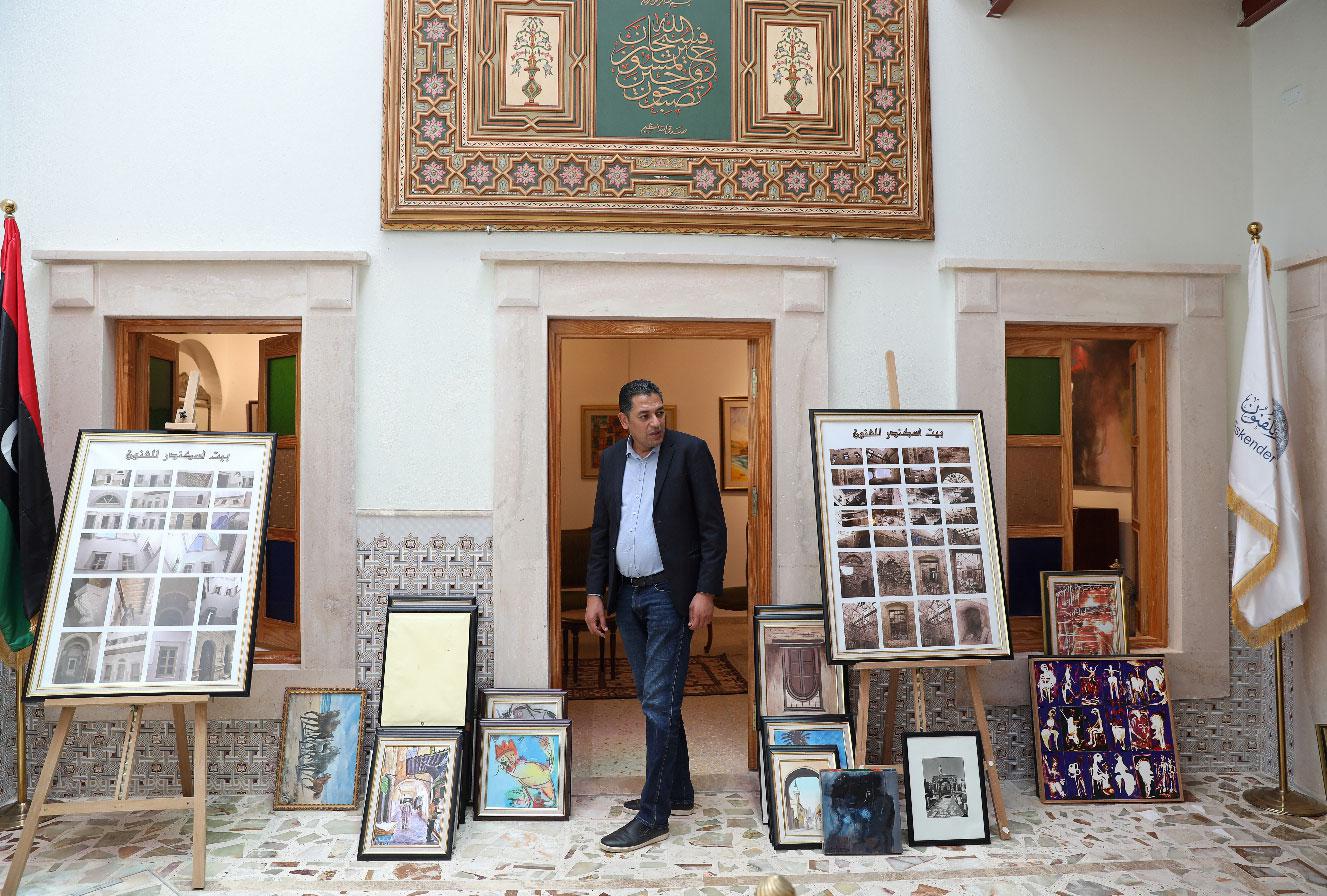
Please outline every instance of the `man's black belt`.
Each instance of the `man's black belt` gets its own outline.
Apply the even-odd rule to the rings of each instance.
[[[644,588],[666,584],[666,580],[664,572],[660,572],[649,575],[635,578],[626,576],[623,576],[624,580],[636,588]]]

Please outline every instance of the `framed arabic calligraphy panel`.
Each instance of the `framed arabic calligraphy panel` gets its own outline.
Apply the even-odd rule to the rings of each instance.
[[[382,217],[384,228],[464,230],[480,228],[762,233],[927,238],[933,235],[925,0],[388,0]]]
[[[831,661],[988,657],[1007,658],[1011,655],[1002,563],[981,411],[856,411],[810,410],[825,624]]]

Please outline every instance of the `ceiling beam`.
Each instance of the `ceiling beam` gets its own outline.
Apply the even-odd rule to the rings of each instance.
[[[1268,15],[1286,2],[1286,0],[1242,0],[1242,17],[1237,27],[1249,27]]]
[[[1014,0],[990,0],[990,8],[987,13],[987,17],[1000,18],[1004,13],[1012,4]]]

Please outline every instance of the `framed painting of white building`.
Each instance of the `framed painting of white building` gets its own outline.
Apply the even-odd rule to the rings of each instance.
[[[264,538],[275,443],[271,434],[170,433],[87,430],[80,432],[65,498],[45,603],[33,650],[27,692],[28,697],[126,696],[158,694],[247,695],[254,647],[255,608],[261,581]]]
[[[1008,658],[1011,654],[1003,569],[982,418],[980,411],[864,411],[810,410],[810,418],[825,622],[830,660],[839,663],[872,660],[985,657]]]

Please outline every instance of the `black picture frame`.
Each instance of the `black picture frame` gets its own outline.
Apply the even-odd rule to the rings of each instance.
[[[388,727],[377,730],[365,782],[361,829],[357,843],[357,861],[393,861],[410,860],[443,861],[450,859],[454,848],[455,833],[464,807],[460,798],[466,764],[465,731],[455,727]],[[366,831],[370,823],[370,813],[376,802],[375,776],[378,771],[379,747],[383,738],[398,738],[414,742],[447,741],[454,743],[456,755],[451,765],[452,783],[449,805],[450,819],[439,850],[427,851],[396,851],[376,853],[371,846],[367,852],[365,847]]]
[[[800,603],[798,604],[757,604],[752,609],[752,617],[757,618],[762,618],[766,616],[777,616],[782,614],[797,615],[813,615],[818,617],[823,614],[824,608],[822,603]]]
[[[384,630],[383,657],[384,676],[378,702],[378,726],[393,728],[432,727],[469,727],[474,717],[476,660],[474,648],[477,636],[478,610],[476,605],[453,601],[407,600],[389,604]],[[430,613],[454,613],[469,615],[468,641],[464,651],[467,658],[464,706],[462,723],[458,725],[442,725],[423,723],[417,726],[395,723],[383,724],[383,692],[387,688],[386,674],[392,641],[391,635],[393,617]]]
[[[757,722],[769,717],[824,715],[839,715],[848,713],[847,684],[847,668],[840,664],[829,663],[828,648],[822,643],[824,661],[834,673],[837,682],[838,702],[841,709],[836,713],[818,713],[812,710],[800,710],[790,713],[767,713],[764,699],[765,687],[763,661],[763,624],[773,621],[794,621],[808,623],[822,622],[822,608],[814,606],[814,612],[805,611],[791,612],[768,612],[752,617],[753,642],[752,640],[755,709]]]
[[[766,717],[757,720],[759,744],[757,752],[761,810],[767,811],[767,784],[769,767],[766,762],[766,755],[770,746],[781,746],[770,743],[768,723],[785,724],[809,723],[816,725],[846,726],[848,736],[845,745],[844,767],[850,767],[855,761],[855,739],[857,734],[853,717],[847,714],[828,714],[824,715],[794,715]],[[765,821],[770,821],[767,815]]]
[[[778,806],[776,802],[776,788],[772,785],[776,782],[769,780],[762,793],[767,820],[769,839],[775,850],[820,849],[823,842],[823,832],[820,840],[796,842],[789,842],[782,839],[778,822]],[[836,770],[842,765],[837,754],[833,747],[813,745],[788,745],[772,746],[766,743],[762,745],[762,758],[765,769],[764,778],[772,778],[775,767],[774,758],[781,756],[831,757]]]
[[[939,732],[905,732],[903,736],[903,787],[907,809],[908,831],[908,845],[914,847],[925,846],[973,845],[990,843],[990,814],[984,756],[980,735],[975,731],[943,731]],[[913,786],[912,765],[914,757],[909,745],[920,741],[940,738],[960,738],[970,741],[975,757],[976,776],[979,783],[981,815],[983,836],[973,838],[934,838],[918,837],[916,830],[914,800],[919,798],[924,801],[926,796],[924,791]]]
[[[524,719],[500,719],[489,714],[489,707],[493,699],[528,697],[532,698],[527,702],[557,701],[561,708],[561,714],[549,721],[566,718],[567,691],[563,689],[543,688],[481,688],[476,710],[476,719],[493,719],[503,721],[527,721]],[[542,721],[537,719],[528,721]]]
[[[138,690],[116,689],[110,694],[85,690],[72,691],[40,686],[39,647],[49,635],[49,628],[55,625],[53,609],[58,605],[60,581],[59,561],[72,533],[79,528],[73,516],[77,513],[79,484],[75,476],[80,470],[79,458],[89,437],[114,436],[134,441],[187,442],[224,442],[228,440],[252,441],[258,439],[268,442],[266,478],[260,508],[256,502],[252,511],[261,513],[254,530],[254,537],[265,544],[265,540],[277,449],[277,435],[273,433],[231,432],[180,432],[99,428],[83,428],[78,431],[56,529],[57,542],[48,567],[47,586],[32,645],[26,662],[24,692],[20,697],[22,702],[33,703],[55,698],[162,696],[218,696],[246,698],[251,695],[253,668],[260,612],[259,608],[267,553],[264,546],[258,549],[254,570],[255,591],[251,599],[247,656],[240,667],[243,671],[239,687],[230,688],[215,687]]]
[[[817,529],[817,547],[821,576],[821,597],[826,631],[827,651],[831,662],[848,665],[863,661],[926,660],[977,658],[1008,660],[1014,656],[999,520],[995,511],[993,482],[991,476],[984,418],[982,410],[951,409],[846,409],[810,408],[808,412],[811,440],[813,486]],[[834,629],[835,591],[832,582],[831,557],[827,556],[828,509],[822,496],[821,472],[821,441],[818,422],[824,416],[839,418],[858,416],[875,419],[861,421],[864,426],[880,425],[880,418],[945,418],[957,423],[970,423],[974,428],[983,462],[972,461],[967,465],[983,467],[985,495],[990,499],[989,514],[990,518],[988,578],[998,594],[992,596],[992,603],[1003,618],[1003,625],[998,627],[995,619],[990,620],[992,634],[998,642],[984,649],[957,644],[941,647],[886,648],[882,645],[874,650],[855,651],[850,655],[840,653]],[[979,484],[978,473],[973,471],[973,488]],[[873,599],[883,603],[887,598],[877,595]]]
[[[472,785],[473,803],[473,817],[477,820],[511,820],[532,821],[536,820],[565,821],[570,818],[572,777],[572,752],[571,721],[566,719],[528,722],[482,719],[476,723],[474,773]],[[505,811],[488,809],[485,805],[487,792],[485,780],[488,764],[487,740],[489,735],[504,732],[529,736],[550,728],[559,730],[562,748],[559,757],[559,770],[562,774],[561,797],[562,808],[556,812],[514,809]]]

